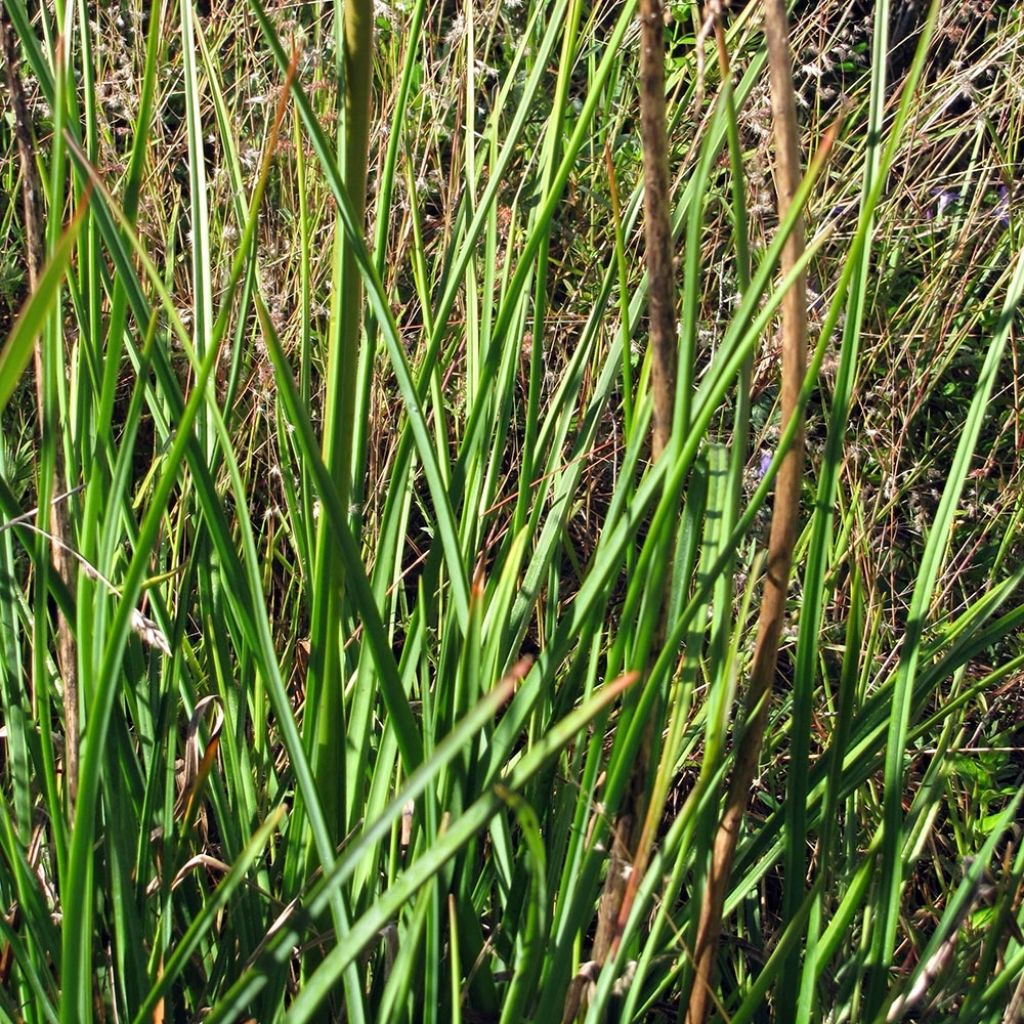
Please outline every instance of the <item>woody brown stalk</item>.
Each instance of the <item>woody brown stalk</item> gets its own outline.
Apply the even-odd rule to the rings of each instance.
[[[677,371],[677,342],[666,115],[663,30],[664,14],[661,0],[640,0],[641,41],[640,62],[640,106],[644,169],[644,204],[646,259],[648,274],[649,343],[651,351],[652,427],[652,460],[658,460],[670,441],[674,414]],[[612,854],[599,911],[598,924],[592,951],[594,960],[602,964],[617,942],[620,915],[627,882],[627,868],[635,854],[643,824],[653,736],[649,724],[632,768],[622,808],[612,825]]]
[[[646,259],[648,272],[649,340],[652,355],[651,384],[653,401],[652,458],[656,461],[668,445],[674,413],[677,366],[676,306],[670,208],[670,190],[666,117],[663,34],[664,12],[660,0],[640,0],[641,30],[640,89],[641,133],[644,161],[644,200]]]
[[[22,171],[22,199],[28,275],[30,289],[35,289],[44,264],[45,253],[42,188],[36,164],[33,135],[24,91],[19,73],[16,40],[6,10],[1,10],[0,20],[5,78]],[[78,698],[76,653],[70,623],[58,609],[57,626],[57,663],[62,679],[65,737],[64,771],[69,801],[72,806],[77,788],[78,765]],[[64,500],[53,500],[50,506],[50,524],[52,561],[56,572],[72,593],[72,562],[68,554],[68,523]],[[41,345],[40,341],[33,352],[40,433],[55,428],[46,420],[45,391]],[[66,487],[61,444],[58,437],[55,447],[56,455],[51,493],[60,496]]]
[[[803,429],[801,421],[792,446],[785,456],[778,475],[768,551],[767,569],[749,686],[746,699],[745,729],[739,740],[725,810],[715,838],[709,875],[703,897],[695,947],[695,976],[687,1014],[687,1024],[705,1024],[716,949],[721,929],[723,908],[740,826],[759,762],[785,612],[786,597],[798,524],[800,491],[803,468]],[[784,0],[765,0],[765,31],[769,62],[776,155],[775,177],[780,220],[786,216],[801,179],[799,139]],[[798,398],[806,368],[807,344],[806,283],[802,273],[782,300],[782,423],[802,416]],[[804,249],[804,225],[800,217],[786,243],[780,262],[785,274],[799,261]]]

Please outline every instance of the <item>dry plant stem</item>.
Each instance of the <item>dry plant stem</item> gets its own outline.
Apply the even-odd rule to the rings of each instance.
[[[670,208],[670,188],[666,115],[663,34],[664,15],[661,0],[641,0],[641,72],[640,76],[641,130],[644,159],[644,205],[646,258],[649,280],[649,327],[652,356],[651,382],[653,400],[652,459],[657,460],[669,443],[674,415],[677,368],[676,304]]]
[[[798,524],[800,488],[803,469],[803,425],[781,466],[778,477],[769,543],[766,576],[746,705],[745,727],[739,741],[724,812],[715,838],[709,874],[701,906],[695,950],[695,976],[687,1014],[687,1024],[704,1024],[708,1010],[709,993],[724,904],[738,835],[760,757],[785,612],[785,603]],[[769,62],[776,155],[776,184],[780,219],[786,215],[802,176],[785,4],[783,0],[765,0],[765,30]],[[802,275],[783,299],[782,311],[782,422],[787,423],[799,413],[798,396],[806,368],[807,343],[806,282]],[[800,219],[786,243],[781,260],[783,274],[793,267],[804,250],[804,226]]]
[[[635,857],[625,885],[624,894],[618,913],[614,954],[618,939],[624,933],[640,883],[647,869],[652,849],[664,806],[664,793],[656,793],[647,801],[642,829],[634,847]],[[731,76],[730,64],[720,17],[720,8],[716,7],[709,16],[715,35],[719,64],[723,80]]]
[[[644,207],[646,258],[649,282],[649,341],[652,359],[650,376],[653,402],[651,460],[658,460],[670,442],[674,417],[677,368],[676,306],[671,225],[663,38],[664,14],[661,0],[640,0],[641,41],[640,80],[641,133],[644,158]],[[629,873],[628,867],[635,855],[645,814],[646,791],[651,757],[652,736],[649,724],[630,774],[622,808],[612,825],[612,854],[600,907],[592,959],[601,964],[615,948]]]
[[[0,16],[5,77],[22,171],[22,194],[29,286],[34,291],[45,261],[45,253],[42,188],[35,160],[35,147],[25,95],[18,69],[18,56],[13,27],[5,9]],[[77,788],[79,739],[77,661],[71,626],[63,613],[57,610],[57,663],[62,679],[65,732],[65,772],[70,812],[73,808]],[[50,506],[51,557],[55,571],[73,594],[73,562],[69,557],[67,508],[65,501],[53,501]],[[44,380],[41,343],[37,343],[34,354],[34,364],[40,433],[52,427],[46,422]],[[52,487],[53,493],[61,493],[66,487],[61,444],[59,437],[55,446],[56,455]]]

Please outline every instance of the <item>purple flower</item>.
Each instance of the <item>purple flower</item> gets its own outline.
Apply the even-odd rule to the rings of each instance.
[[[857,211],[858,204],[855,200],[833,206],[827,215],[826,220],[837,221],[842,222]]]
[[[942,216],[948,207],[961,200],[961,194],[957,191],[938,189],[933,189],[930,194],[937,199],[937,205],[934,216]]]

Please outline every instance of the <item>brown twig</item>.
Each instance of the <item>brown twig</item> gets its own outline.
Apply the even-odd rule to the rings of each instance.
[[[646,258],[648,274],[649,338],[652,359],[650,376],[653,402],[651,458],[657,460],[669,444],[674,418],[677,369],[676,299],[671,222],[671,202],[666,115],[663,30],[664,12],[661,0],[641,0],[640,109],[644,167],[644,205]],[[592,951],[594,961],[601,964],[617,945],[628,874],[643,824],[653,735],[649,724],[630,774],[623,804],[612,825],[611,857],[599,910],[598,923]]]
[[[45,261],[43,193],[35,158],[35,146],[25,94],[18,68],[17,42],[7,11],[0,12],[4,71],[22,171],[22,199],[29,285],[34,291]],[[77,788],[79,736],[77,658],[71,626],[64,614],[57,610],[57,664],[62,680],[65,738],[64,770],[70,810],[73,806]],[[66,501],[54,501],[50,506],[51,557],[55,571],[73,594],[73,561],[67,557],[69,532]],[[40,435],[56,430],[56,424],[48,422],[41,343],[36,345],[34,363]],[[55,459],[52,489],[55,494],[67,490],[61,439],[57,437],[55,443]]]
[[[709,874],[703,897],[695,946],[696,971],[687,1014],[687,1024],[705,1024],[715,955],[721,929],[723,908],[739,831],[759,762],[784,619],[786,598],[798,523],[800,490],[803,470],[803,425],[785,457],[778,476],[769,543],[766,578],[746,704],[746,724],[737,746],[736,760],[724,811],[715,839]],[[784,0],[765,0],[765,32],[768,52],[776,153],[776,184],[780,220],[786,216],[801,180],[799,137]],[[782,422],[801,416],[799,394],[806,368],[807,344],[806,281],[801,274],[782,303]],[[786,242],[781,261],[783,274],[794,266],[804,251],[804,226],[800,218]]]

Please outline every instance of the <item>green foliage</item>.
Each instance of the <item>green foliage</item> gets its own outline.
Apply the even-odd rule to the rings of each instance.
[[[698,5],[673,5],[667,84],[688,428],[650,465],[635,4],[571,0],[359,6],[336,5],[7,3],[35,133],[47,228],[45,271],[27,293],[13,121],[0,123],[3,150],[0,271],[0,716],[0,1019],[15,1021],[657,1021],[685,1014],[703,882],[732,762],[756,623],[773,478],[794,434],[777,409],[775,314],[791,279],[778,275],[778,255],[796,216],[775,217],[768,93],[757,4],[737,6],[723,27],[735,81],[726,84]],[[1019,813],[1024,548],[1018,343],[1024,262],[1014,188],[1020,171],[1024,13],[1013,4],[967,20],[959,4],[935,3],[931,17],[895,0],[874,5],[797,5],[792,32],[808,173],[797,200],[807,216],[812,350],[804,390],[809,458],[790,612],[757,785],[737,848],[714,994],[721,1020],[1002,1019],[1024,1000]],[[589,961],[613,820],[652,716],[654,834],[620,944],[603,965]],[[71,801],[56,611],[70,621],[78,669],[82,761]],[[52,565],[51,501],[66,509],[72,573]],[[24,384],[37,343],[43,364],[40,394]],[[359,83],[373,83],[370,119],[360,124]]]

